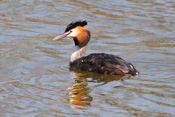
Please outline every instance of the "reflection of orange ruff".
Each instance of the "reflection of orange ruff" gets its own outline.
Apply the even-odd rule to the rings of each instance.
[[[72,74],[72,78],[75,79],[75,82],[73,86],[67,89],[69,92],[67,94],[68,100],[67,98],[68,103],[72,104],[71,108],[80,109],[85,109],[86,106],[91,105],[91,103],[93,99],[89,94],[90,89],[88,87],[88,83],[93,82],[103,84],[101,83],[105,84],[112,81],[117,80],[122,80],[126,78],[129,78],[130,75],[126,76],[127,75],[123,76],[109,75],[100,74],[89,72],[82,72],[81,70],[73,69],[75,68],[70,68],[70,70]],[[90,80],[88,80],[88,78],[93,78]]]
[[[92,102],[92,97],[88,96],[87,93],[87,89],[85,85],[84,87],[81,83],[77,83],[77,84],[69,89],[71,90],[68,94],[68,98],[69,96],[68,102],[71,104],[79,106],[83,106],[90,105],[91,100]],[[70,107],[78,109],[82,109],[84,108],[73,106]]]

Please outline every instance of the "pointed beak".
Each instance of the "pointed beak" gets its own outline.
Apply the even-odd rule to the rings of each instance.
[[[67,35],[68,35],[72,32],[67,32],[65,33],[60,35],[55,37],[56,38],[51,39],[54,40],[59,40],[63,38],[67,37]]]

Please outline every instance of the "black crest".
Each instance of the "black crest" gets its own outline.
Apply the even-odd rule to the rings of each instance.
[[[66,32],[78,26],[83,26],[87,25],[87,21],[75,21],[77,22],[73,22],[69,24],[65,30],[65,32]]]

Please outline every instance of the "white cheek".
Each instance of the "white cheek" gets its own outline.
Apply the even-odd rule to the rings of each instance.
[[[77,29],[73,29],[71,30],[72,32],[66,37],[77,37]]]

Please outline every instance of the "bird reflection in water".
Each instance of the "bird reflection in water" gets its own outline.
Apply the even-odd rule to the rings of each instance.
[[[131,77],[127,75],[127,76],[108,75],[94,73],[88,72],[83,72],[79,70],[72,68],[70,68],[71,73],[71,77],[76,80],[75,81],[75,82],[72,87],[71,87],[66,90],[70,91],[67,93],[68,99],[68,103],[72,104],[72,106],[70,107],[77,109],[85,109],[86,106],[90,106],[91,102],[93,99],[93,97],[89,95],[91,89],[88,87],[88,83],[96,83],[100,86],[112,81],[116,80],[120,80],[123,81],[123,79]]]

